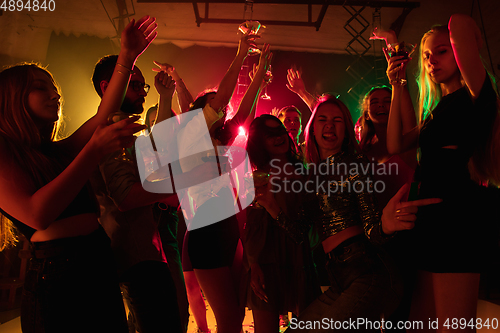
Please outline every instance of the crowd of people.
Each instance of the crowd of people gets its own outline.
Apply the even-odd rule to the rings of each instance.
[[[317,97],[307,91],[299,71],[288,69],[287,87],[304,101],[311,113],[306,126],[302,122],[302,113],[293,105],[256,117],[257,101],[270,80],[271,46],[264,44],[244,96],[236,106],[232,98],[244,60],[260,37],[250,31],[241,34],[237,53],[217,88],[193,97],[173,65],[158,62],[154,85],[160,97],[158,104],[146,111],[145,124],[139,124],[149,87],[135,62],[157,36],[155,18],[147,16],[130,22],[122,32],[120,54],[101,57],[94,69],[92,81],[101,102],[96,113],[68,138],[57,139],[61,116],[61,91],[51,73],[38,64],[24,62],[0,71],[0,213],[2,238],[6,242],[20,232],[30,241],[32,253],[23,290],[21,317],[22,332],[187,332],[190,308],[200,332],[209,332],[204,296],[214,312],[218,333],[241,333],[246,306],[252,310],[255,333],[279,332],[281,318],[291,312],[288,329],[301,332],[348,331],[379,332],[382,327],[365,323],[390,322],[382,331],[418,332],[455,330],[444,325],[447,318],[464,318],[475,323],[480,273],[486,268],[488,256],[497,245],[499,215],[494,208],[500,196],[500,119],[496,86],[482,64],[479,51],[483,43],[479,29],[470,17],[456,14],[443,26],[435,26],[423,35],[418,52],[418,116],[407,87],[406,69],[411,57],[386,53],[388,86],[372,86],[361,102],[357,123],[341,99],[327,93]],[[230,149],[242,126],[247,129],[248,174],[254,175],[250,191],[240,191],[245,179],[233,180],[231,171],[236,159]],[[153,170],[144,178],[145,152],[138,148],[138,142],[151,144]],[[376,29],[372,36],[394,46],[397,42],[394,32]],[[422,327],[397,326],[396,322],[426,322]],[[475,332],[475,325],[458,326],[460,332]],[[172,108],[175,94],[180,107],[177,115]],[[362,317],[357,327],[342,324]],[[227,119],[229,103],[236,111]],[[161,168],[165,157],[173,163]],[[438,327],[426,325],[436,320]]]

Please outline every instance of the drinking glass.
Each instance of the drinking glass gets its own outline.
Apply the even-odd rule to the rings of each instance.
[[[254,186],[255,188],[265,186],[267,186],[268,182],[269,182],[270,174],[264,171],[260,170],[255,170],[251,173],[249,173],[245,174],[245,178],[249,178],[253,179]],[[257,202],[257,198],[255,196],[254,200],[251,205],[252,207],[260,209],[264,208]]]
[[[250,36],[251,35],[257,35],[261,30],[261,34],[266,27],[264,26],[258,21],[257,21],[250,20],[243,23],[239,26],[239,31],[244,34],[245,34],[249,31]],[[248,55],[256,55],[261,53],[261,50],[256,47],[251,47],[250,49],[249,47]]]
[[[415,49],[415,45],[403,42],[398,42],[400,43],[395,43],[387,45],[387,47],[388,53],[390,57],[397,56],[404,56],[404,59],[409,59],[407,58],[411,56]]]

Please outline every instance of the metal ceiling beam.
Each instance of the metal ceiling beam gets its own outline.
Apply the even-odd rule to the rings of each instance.
[[[276,25],[287,26],[298,26],[315,27],[317,32],[321,25],[323,19],[326,13],[328,6],[329,5],[323,4],[319,14],[317,20],[313,22],[312,19],[312,7],[308,6],[308,22],[300,21],[292,21],[270,20],[259,20],[260,23],[266,26]],[[201,23],[212,23],[235,24],[241,24],[241,19],[220,19],[209,18],[209,3],[205,3],[205,17],[200,17],[200,11],[198,7],[198,3],[194,2],[192,4],[195,15],[196,23],[199,28]]]
[[[197,1],[187,0],[137,0],[138,3],[192,3],[197,26],[200,27],[201,23],[210,23],[237,24],[241,23],[241,19],[227,19],[219,18],[215,19],[209,17],[209,5],[217,3],[230,4],[246,4],[251,1],[252,4],[297,4],[308,5],[308,18],[307,22],[301,21],[261,20],[258,20],[264,25],[299,26],[310,27],[315,27],[317,32],[319,30],[327,10],[328,6],[332,5],[341,6],[356,6],[380,8],[384,7],[403,8],[410,11],[412,9],[420,6],[420,2],[396,1],[338,0],[294,0],[293,2],[289,0],[207,0],[199,2],[205,4],[205,12],[204,17],[201,17]],[[322,5],[320,12],[316,21],[312,22],[312,5]]]
[[[380,7],[405,8],[416,8],[420,6],[420,2],[396,1],[387,1],[355,0],[298,0],[294,1],[290,0],[253,0],[253,4],[309,4],[322,5],[355,6]],[[138,3],[193,3],[193,0],[137,0]],[[204,3],[221,3],[244,4],[246,0],[205,0]]]

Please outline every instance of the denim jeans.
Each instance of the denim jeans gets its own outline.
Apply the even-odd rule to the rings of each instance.
[[[356,236],[356,238],[348,240],[340,245],[328,254],[327,269],[331,285],[329,289],[318,298],[301,314],[297,320],[293,319],[289,328],[293,331],[306,332],[346,331],[359,332],[380,332],[381,318],[388,318],[398,305],[403,291],[401,280],[393,265],[384,253],[377,249],[363,236]]]
[[[101,228],[87,236],[81,236],[34,243],[34,250],[28,266],[23,294],[21,310],[21,325],[23,333],[94,332],[128,332],[124,307],[119,288],[117,275],[109,239]]]

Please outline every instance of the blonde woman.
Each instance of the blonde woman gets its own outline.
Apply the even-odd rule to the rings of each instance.
[[[412,254],[411,258],[418,269],[417,284],[412,304],[411,319],[440,322],[437,331],[453,330],[451,318],[464,318],[467,323],[475,323],[480,272],[489,251],[490,235],[495,234],[492,228],[494,191],[480,185],[480,181],[500,182],[498,152],[494,145],[498,140],[498,125],[497,97],[479,55],[482,42],[479,29],[471,18],[463,15],[452,15],[447,26],[435,26],[421,39],[418,82],[420,93],[419,101],[420,125],[409,131],[402,130],[401,119],[408,110],[401,107],[401,92],[403,88],[403,78],[407,61],[390,64],[388,70],[389,79],[394,82],[388,129],[388,152],[395,154],[419,147],[421,151],[420,162],[416,172],[416,178],[419,182],[419,198],[437,197],[443,199],[442,203],[421,208],[414,224],[401,223],[402,228],[413,228],[412,233],[414,240],[411,244]],[[459,325],[460,332],[475,332],[475,325]]]

